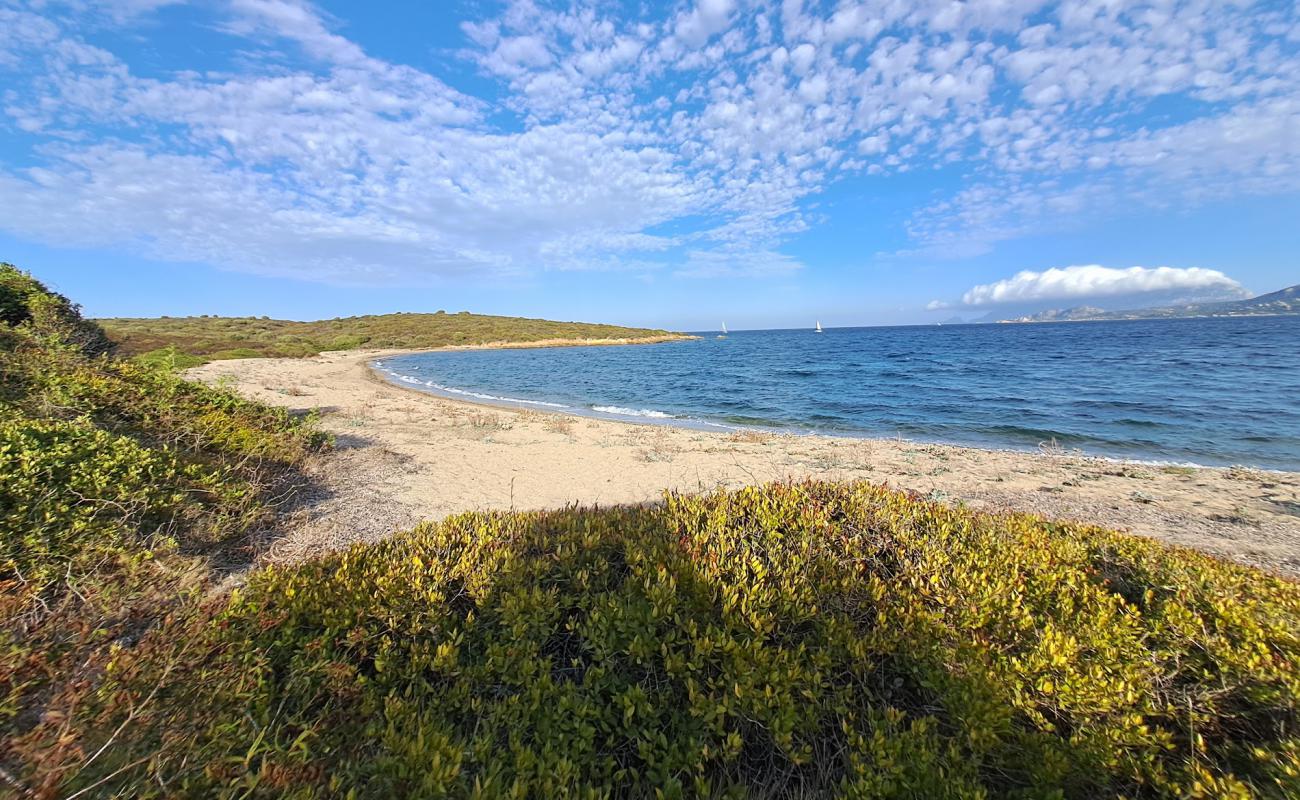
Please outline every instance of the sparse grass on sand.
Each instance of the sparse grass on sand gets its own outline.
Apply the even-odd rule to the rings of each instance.
[[[568,436],[573,436],[575,429],[575,424],[573,418],[566,415],[552,414],[548,416],[544,423],[544,427],[548,432],[560,434]]]

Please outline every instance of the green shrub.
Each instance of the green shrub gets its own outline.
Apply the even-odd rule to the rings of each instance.
[[[208,558],[230,565],[246,559],[247,536],[300,481],[296,469],[324,440],[284,411],[261,406],[231,393],[185,382],[169,371],[97,355],[92,329],[81,325],[74,306],[7,265],[0,272],[0,527],[0,795],[62,796],[61,785],[96,761],[95,751],[107,736],[97,726],[97,716],[141,702],[139,697],[115,692],[103,682],[118,658],[144,640],[150,668],[164,676],[191,647],[202,593],[212,582]]]
[[[251,348],[245,347],[238,347],[209,353],[211,360],[229,360],[261,357],[267,354]]]
[[[134,775],[115,784],[125,795],[146,796],[157,786],[199,796],[617,796],[712,796],[981,797],[1292,797],[1300,788],[1296,714],[1300,685],[1300,586],[1262,573],[1101,529],[954,509],[870,485],[772,485],[703,497],[670,496],[662,507],[519,514],[469,514],[311,563],[257,573],[210,624],[195,671],[163,687],[165,707],[136,757],[167,740]],[[160,682],[149,669],[123,663],[121,691],[140,693]]]
[[[361,335],[340,335],[331,340],[328,346],[328,350],[348,350],[360,347],[371,340],[369,336]]]
[[[135,362],[143,366],[171,371],[180,371],[204,364],[208,359],[179,351],[173,344],[166,347],[155,349],[139,355],[134,358]]]
[[[74,572],[79,576],[91,570],[102,552],[124,548],[147,548],[155,536],[175,534],[186,518],[198,515],[205,504],[235,507],[250,488],[235,478],[196,464],[183,464],[173,451],[147,448],[132,438],[116,435],[82,422],[15,419],[0,421],[0,529],[9,533],[0,542],[0,575],[18,578],[37,592],[53,579]],[[222,537],[238,532],[226,524],[213,525]]]
[[[105,333],[97,324],[81,318],[78,307],[63,296],[50,291],[38,281],[11,264],[0,261],[0,324],[11,328],[22,326],[40,337],[48,344],[56,342],[75,347],[90,356],[108,352],[113,346]]]
[[[214,451],[224,457],[253,457],[284,463],[297,463],[311,450],[323,444],[325,439],[294,421],[288,411],[252,402],[231,391],[214,388],[183,380],[173,373],[129,361],[83,358],[74,353],[37,347],[21,347],[6,354],[0,351],[0,376],[5,376],[10,388],[22,394],[10,401],[32,416],[65,419],[88,419],[104,428],[128,434],[151,445],[176,448],[202,460],[209,459]]]

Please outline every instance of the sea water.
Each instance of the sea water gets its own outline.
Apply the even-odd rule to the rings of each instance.
[[[797,433],[882,437],[1014,449],[1054,446],[1103,456],[1206,465],[1243,465],[1300,471],[1300,316],[1062,323],[830,328],[822,335],[809,330],[733,331],[725,339],[706,331],[697,340],[650,345],[436,352],[389,358],[378,364],[382,374],[413,388],[477,402],[561,411],[607,418],[718,429],[751,427]]]

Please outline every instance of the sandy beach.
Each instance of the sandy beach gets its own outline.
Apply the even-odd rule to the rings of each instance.
[[[318,408],[322,427],[336,436],[338,446],[311,469],[319,488],[291,517],[286,532],[266,551],[265,560],[292,561],[361,541],[373,541],[422,520],[473,510],[527,510],[654,501],[666,490],[699,491],[786,479],[867,480],[982,509],[1027,511],[1050,517],[1092,522],[1212,553],[1293,576],[1300,576],[1300,474],[1116,462],[1057,451],[1027,453],[887,440],[704,431],[484,406],[401,388],[378,377],[367,364],[395,351],[345,351],[304,359],[255,359],[213,362],[188,371],[189,378],[231,386],[249,397],[302,412]]]

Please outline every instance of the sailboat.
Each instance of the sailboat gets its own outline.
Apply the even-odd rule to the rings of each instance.
[[[820,334],[825,333],[819,321],[817,321],[814,333]]]
[[[722,333],[715,338],[722,339],[726,338],[728,331],[725,321],[722,324]]]

